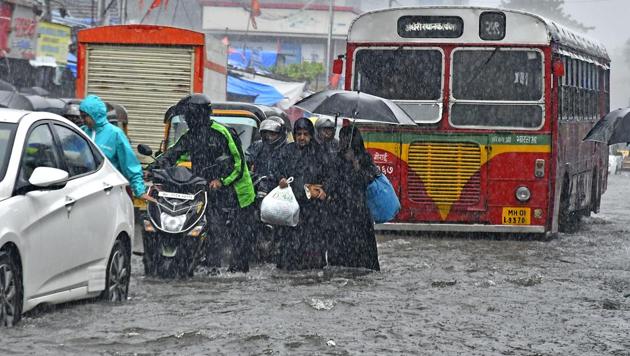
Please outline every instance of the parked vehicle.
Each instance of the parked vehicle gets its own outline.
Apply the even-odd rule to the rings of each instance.
[[[192,277],[195,269],[204,253],[208,224],[205,216],[208,203],[208,183],[205,179],[193,176],[189,169],[181,166],[149,168],[149,176],[153,183],[149,190],[148,194],[154,198],[156,202],[147,202],[147,215],[143,220],[143,245],[144,249],[143,260],[145,275],[156,275],[163,278],[182,277]],[[138,146],[138,153],[148,156],[152,155],[151,149],[146,145]]]
[[[134,233],[133,208],[127,181],[110,163],[86,135],[67,120],[52,113],[0,109],[0,238],[0,325],[13,326],[20,320],[21,314],[44,302],[52,304],[99,296],[109,301],[117,302],[127,300],[130,275],[130,258]]]

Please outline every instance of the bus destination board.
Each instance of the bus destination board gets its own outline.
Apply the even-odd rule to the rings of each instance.
[[[463,32],[464,24],[462,18],[454,16],[402,16],[398,19],[397,28],[398,34],[404,38],[457,38],[461,36]]]

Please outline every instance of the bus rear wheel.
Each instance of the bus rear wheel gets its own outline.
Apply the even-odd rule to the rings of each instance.
[[[569,182],[566,178],[563,184],[561,196],[560,201],[560,207],[558,215],[559,224],[558,228],[560,232],[567,233],[573,233],[577,231],[579,223],[579,215],[574,211],[570,211],[570,195]]]
[[[591,192],[591,204],[590,209],[592,213],[598,213],[599,211],[601,200],[601,186],[599,176],[596,169],[593,173],[592,187]]]

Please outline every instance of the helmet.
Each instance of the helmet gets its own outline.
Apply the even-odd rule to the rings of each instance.
[[[204,127],[206,128],[211,119],[212,109],[210,98],[204,94],[195,93],[188,95],[180,100],[176,105],[173,114],[183,115],[187,125],[189,128]]]
[[[272,120],[278,122],[282,127],[282,128],[286,129],[285,124],[285,122],[283,118],[277,115],[271,115],[265,120]]]
[[[317,131],[321,129],[328,128],[334,128],[335,126],[334,120],[328,117],[319,117],[316,121],[314,126]]]
[[[200,93],[196,93],[188,96],[186,97],[189,98],[189,104],[200,105],[204,105],[211,106],[211,101],[209,97],[205,94]]]
[[[259,131],[269,131],[273,132],[280,133],[283,131],[282,125],[275,120],[270,119],[266,119],[261,122],[260,126]]]
[[[81,117],[80,109],[79,108],[79,104],[67,104],[63,116],[78,126],[82,126],[84,123]]]
[[[277,139],[271,142],[265,142],[273,146],[279,145],[286,141],[287,131],[282,118],[278,116],[272,115],[266,119],[261,122],[259,129],[260,132],[267,131],[278,133],[279,135]]]
[[[315,138],[319,143],[323,143],[327,141],[322,134],[322,130],[327,129],[335,129],[335,123],[333,119],[329,117],[318,117],[314,124],[315,131],[316,133]]]

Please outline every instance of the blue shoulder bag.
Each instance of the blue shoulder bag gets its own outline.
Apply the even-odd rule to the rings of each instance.
[[[384,174],[380,174],[375,178],[373,182],[368,185],[367,190],[367,204],[375,223],[384,223],[392,220],[398,213],[401,207],[399,200],[392,185],[388,179]]]

